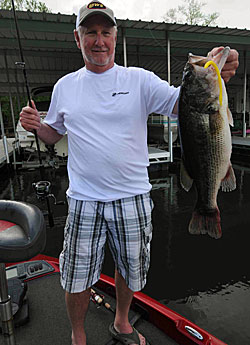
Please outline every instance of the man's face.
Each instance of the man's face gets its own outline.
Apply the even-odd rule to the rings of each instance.
[[[78,48],[80,48],[87,68],[94,72],[102,72],[114,66],[115,49],[117,34],[116,28],[110,24],[108,19],[101,15],[94,15],[89,18],[84,22],[84,26],[78,32],[76,31],[74,32],[77,43]]]

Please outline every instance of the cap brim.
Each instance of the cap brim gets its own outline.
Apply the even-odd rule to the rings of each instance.
[[[77,27],[83,24],[86,20],[92,16],[96,15],[98,14],[103,16],[107,19],[108,19],[110,23],[114,26],[118,25],[117,24],[115,20],[116,19],[114,19],[107,14],[102,11],[95,10],[95,12],[91,13],[90,13],[81,20],[80,18],[79,23],[77,26]]]

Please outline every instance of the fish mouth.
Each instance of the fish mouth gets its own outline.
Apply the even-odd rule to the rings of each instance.
[[[230,52],[230,47],[227,46],[218,53],[217,55],[213,56],[209,53],[207,57],[193,55],[192,53],[189,54],[188,59],[188,63],[202,67],[204,67],[205,66],[207,62],[212,61],[217,65],[220,73],[225,64],[228,56]]]
[[[198,65],[196,66],[204,67],[205,65],[209,60],[209,58],[207,57],[193,55],[191,52],[188,57],[188,63],[192,65]]]

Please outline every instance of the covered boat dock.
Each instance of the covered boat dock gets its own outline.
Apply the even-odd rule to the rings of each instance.
[[[118,38],[116,50],[116,63],[125,66],[138,66],[150,70],[173,85],[178,86],[181,82],[183,69],[189,52],[199,55],[205,55],[215,46],[229,46],[239,51],[240,57],[240,64],[235,77],[231,79],[227,86],[230,108],[233,114],[238,133],[241,137],[246,137],[247,129],[250,125],[249,87],[248,89],[250,64],[250,31],[234,28],[225,28],[172,23],[135,20],[123,20],[117,19],[118,29]],[[66,15],[60,14],[25,12],[17,11],[17,15],[29,85],[30,89],[42,86],[53,86],[58,79],[67,73],[77,70],[83,66],[82,56],[75,43],[73,33],[75,26],[76,14]],[[12,11],[0,10],[0,98],[7,96],[9,100],[15,104],[14,109],[20,109],[24,99],[27,99],[22,70],[17,67],[16,62],[20,62],[20,57],[13,15]],[[168,161],[172,162],[172,143],[170,139],[166,149],[169,154]],[[15,120],[18,116],[18,112],[13,109]],[[169,125],[169,135],[171,131],[171,125]]]

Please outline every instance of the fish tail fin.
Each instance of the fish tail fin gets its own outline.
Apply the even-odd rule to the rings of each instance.
[[[205,213],[201,213],[197,210],[199,209],[194,210],[189,226],[189,230],[190,234],[194,234],[197,235],[202,234],[206,234],[206,233],[213,238],[218,239],[222,236],[222,232],[220,222],[220,213],[218,208],[217,208]]]

